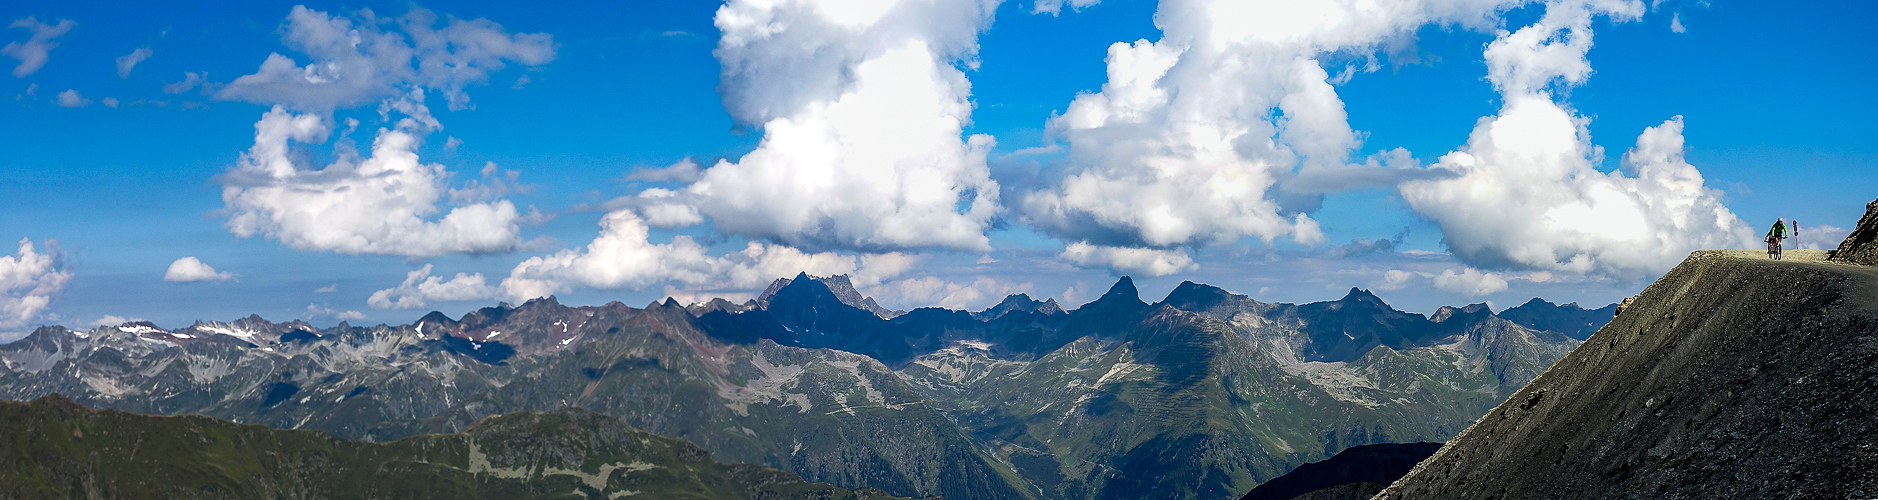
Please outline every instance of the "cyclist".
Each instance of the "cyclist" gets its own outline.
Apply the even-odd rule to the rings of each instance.
[[[1768,244],[1768,254],[1771,259],[1781,260],[1781,243],[1783,239],[1787,237],[1787,228],[1785,224],[1784,218],[1777,218],[1777,220],[1768,233],[1765,240]]]

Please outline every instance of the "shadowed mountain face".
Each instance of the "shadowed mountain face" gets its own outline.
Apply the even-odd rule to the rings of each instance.
[[[278,430],[256,425],[241,425],[202,416],[161,417],[87,408],[56,394],[27,403],[0,402],[0,459],[10,466],[0,469],[0,498],[374,498],[447,499],[647,496],[653,498],[740,499],[751,498],[856,499],[895,498],[877,490],[850,491],[824,483],[808,483],[791,473],[757,465],[714,463],[709,453],[689,443],[635,430],[609,417],[580,409],[520,413],[482,419],[458,434],[419,435],[388,443],[363,443],[341,439],[320,431]]]
[[[1586,339],[1614,317],[1617,305],[1613,304],[1601,308],[1588,310],[1580,307],[1575,303],[1559,305],[1537,298],[1533,298],[1525,304],[1502,311],[1499,316],[1513,322],[1532,329],[1558,332],[1579,340]]]
[[[457,432],[486,415],[574,406],[589,408],[655,434],[689,440],[723,460],[766,464],[845,487],[873,486],[899,495],[940,495],[952,498],[1135,498],[1145,496],[1232,498],[1297,466],[1363,443],[1445,440],[1577,344],[1562,334],[1525,329],[1478,306],[1444,309],[1429,317],[1397,311],[1359,289],[1340,301],[1301,305],[1262,303],[1206,285],[1185,283],[1161,303],[1147,304],[1126,277],[1100,298],[1073,311],[1018,296],[979,314],[926,307],[887,318],[856,306],[824,278],[798,276],[751,303],[562,306],[551,298],[479,310],[456,320],[434,313],[409,326],[306,328],[257,323],[240,342],[171,342],[152,324],[74,331],[52,326],[0,349],[0,397],[24,401],[57,391],[89,405],[148,413],[196,413],[279,428],[325,430],[346,437],[385,442],[425,432]]]
[[[1770,260],[1699,251],[1640,293],[1614,320],[1378,496],[1383,499],[1456,498],[1870,498],[1878,494],[1878,394],[1878,267]]]
[[[1367,490],[1372,495],[1409,472],[1416,464],[1432,455],[1441,447],[1441,443],[1406,443],[1402,444],[1373,444],[1349,448],[1324,461],[1302,465],[1280,477],[1264,483],[1246,494],[1240,500],[1287,500],[1309,496],[1314,492],[1335,488],[1339,490]],[[1328,496],[1333,492],[1323,492],[1314,496]]]

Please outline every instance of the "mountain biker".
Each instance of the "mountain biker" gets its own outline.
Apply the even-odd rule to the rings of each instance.
[[[1787,236],[1787,229],[1785,223],[1784,218],[1777,218],[1777,220],[1768,233],[1766,237],[1766,241],[1769,245],[1768,252],[1770,258],[1777,260],[1781,259],[1781,243]]]

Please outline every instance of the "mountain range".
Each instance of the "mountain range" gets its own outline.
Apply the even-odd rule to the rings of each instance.
[[[0,348],[0,398],[24,401],[59,392],[85,405],[149,414],[199,414],[282,429],[319,429],[350,440],[393,441],[425,433],[456,433],[493,414],[578,407],[610,416],[633,428],[694,443],[719,460],[767,465],[846,488],[874,487],[896,495],[959,498],[1233,498],[1295,467],[1362,444],[1447,440],[1580,343],[1575,336],[1603,312],[1538,301],[1519,306],[1518,322],[1478,304],[1422,315],[1396,310],[1365,290],[1353,289],[1340,300],[1299,305],[1266,303],[1189,281],[1155,304],[1146,303],[1125,276],[1100,298],[1073,310],[1018,294],[978,313],[932,308],[890,312],[854,290],[845,277],[798,277],[778,281],[756,300],[683,305],[671,300],[636,308],[617,303],[569,308],[550,298],[472,311],[457,319],[433,312],[408,325],[312,327],[302,322],[274,323],[254,317],[169,330],[144,322],[76,331],[52,325]]]

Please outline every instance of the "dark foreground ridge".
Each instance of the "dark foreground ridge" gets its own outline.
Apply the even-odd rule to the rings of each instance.
[[[0,499],[68,498],[157,499],[232,498],[388,498],[411,499],[607,498],[784,499],[898,499],[874,489],[850,491],[824,483],[808,483],[791,473],[752,464],[720,464],[693,444],[632,429],[612,418],[584,410],[536,411],[484,418],[461,433],[420,435],[388,443],[366,443],[344,440],[321,431],[272,429],[264,426],[236,424],[204,416],[147,416],[112,410],[93,410],[54,393],[29,403],[0,401],[0,464]]]
[[[1441,447],[1442,443],[1402,443],[1357,446],[1345,450],[1327,460],[1303,465],[1282,476],[1262,484],[1247,493],[1241,500],[1290,500],[1297,499],[1328,500],[1334,498],[1349,498],[1366,499],[1409,472],[1418,463],[1428,458]]]
[[[1721,251],[1697,252],[1646,289],[1609,324],[1382,493],[1377,499],[1468,498],[1869,498],[1878,496],[1878,383],[1878,267],[1771,260]]]

